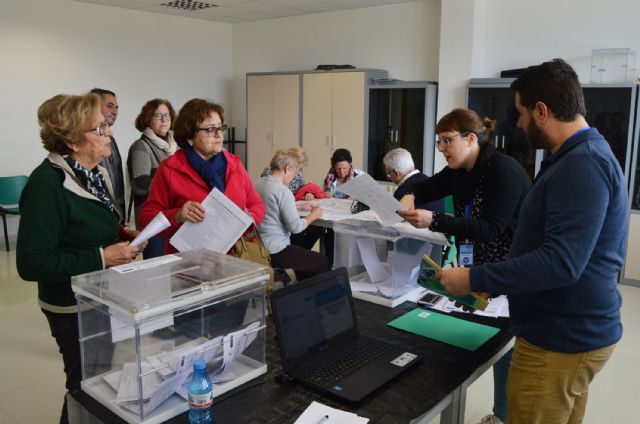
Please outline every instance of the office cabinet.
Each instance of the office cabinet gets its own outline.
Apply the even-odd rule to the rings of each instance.
[[[367,87],[370,80],[375,78],[386,77],[386,71],[364,70],[339,72],[311,72],[303,74],[302,90],[303,94],[302,111],[302,145],[310,158],[309,165],[304,174],[306,181],[322,184],[330,165],[330,157],[337,148],[347,148],[353,157],[353,166],[359,169],[365,169],[365,141],[368,117],[367,113],[368,105]]]
[[[437,92],[437,84],[432,82],[400,82],[389,84],[372,84],[369,89],[369,115],[367,172],[379,181],[387,180],[386,171],[382,159],[387,152],[396,148],[404,148],[411,153],[415,166],[428,175],[432,175],[433,171]]]
[[[300,146],[300,73],[290,73],[288,74],[247,74],[247,169],[252,180],[258,179],[262,171],[269,163],[275,151],[282,147]]]
[[[527,140],[522,130],[517,128],[518,113],[515,108],[514,93],[510,86],[514,79],[471,79],[469,86],[467,104],[469,108],[477,112],[481,118],[487,117],[496,120],[496,127],[492,140],[499,150],[515,158],[526,170],[531,179],[536,174],[543,155],[542,151],[535,151]],[[590,83],[582,85],[587,113],[585,117],[590,126],[597,128],[609,143],[625,174],[626,181],[629,182],[631,151],[637,89],[636,85],[627,83],[611,84]]]

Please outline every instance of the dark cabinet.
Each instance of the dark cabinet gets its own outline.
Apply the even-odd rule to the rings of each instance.
[[[469,108],[475,111],[482,117],[488,117],[497,121],[493,141],[498,149],[512,156],[521,163],[531,178],[536,174],[538,165],[544,154],[540,151],[536,152],[527,141],[523,132],[516,127],[518,115],[514,102],[514,92],[509,88],[513,79],[472,79],[469,86],[467,103]],[[635,84],[584,84],[583,89],[587,112],[586,119],[590,126],[597,128],[608,141],[625,174],[628,183],[629,177],[637,89]]]
[[[367,167],[366,171],[376,179],[382,181],[387,180],[386,173],[382,160],[385,154],[390,150],[401,147],[407,149],[412,155],[416,167],[429,175],[433,172],[434,133],[436,112],[437,90],[437,84],[429,82],[400,82],[393,84],[372,84],[369,89],[369,113],[367,153]]]

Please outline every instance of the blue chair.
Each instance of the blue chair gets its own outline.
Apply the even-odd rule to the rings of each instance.
[[[18,204],[21,193],[28,179],[27,176],[23,175],[19,176],[0,177],[0,214],[3,220],[4,234],[6,249],[8,251],[10,250],[8,236],[6,220],[6,215],[20,215]]]

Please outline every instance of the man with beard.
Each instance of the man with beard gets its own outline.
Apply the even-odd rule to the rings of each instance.
[[[106,168],[109,174],[114,196],[114,203],[119,210],[120,223],[124,223],[126,216],[124,182],[124,178],[122,164],[122,159],[116,142],[113,136],[110,136],[112,154],[108,158],[103,160],[100,165]],[[98,88],[94,88],[90,92],[100,95],[102,102],[102,113],[106,121],[110,127],[114,125],[118,115],[118,105],[115,93],[109,90]]]
[[[518,124],[535,147],[548,149],[550,156],[545,159],[523,203],[509,258],[505,261],[468,268],[446,269],[436,275],[447,291],[455,295],[468,294],[471,290],[509,295],[511,321],[517,336],[507,383],[508,423],[580,423],[584,415],[590,382],[606,363],[622,335],[620,316],[621,297],[617,287],[617,275],[623,264],[628,224],[627,211],[627,189],[622,171],[607,142],[597,130],[588,126],[582,90],[575,71],[560,58],[526,70],[513,84],[516,107],[520,115]]]

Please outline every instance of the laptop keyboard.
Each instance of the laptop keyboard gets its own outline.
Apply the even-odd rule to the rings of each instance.
[[[371,361],[392,349],[392,346],[386,345],[370,339],[361,337],[357,341],[345,346],[337,352],[324,358],[316,363],[312,364],[302,372],[303,376],[314,383],[330,387],[335,383],[354,370]]]

